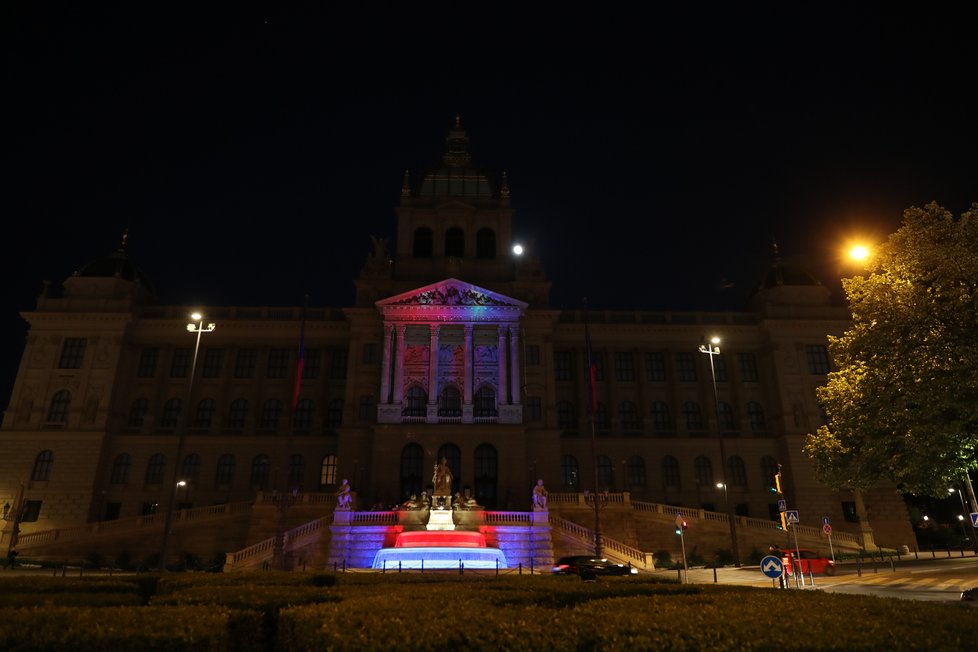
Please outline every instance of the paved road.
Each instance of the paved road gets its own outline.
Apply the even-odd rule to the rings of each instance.
[[[931,559],[905,560],[898,562],[872,565],[864,563],[858,566],[852,562],[839,564],[837,573],[833,576],[815,575],[813,586],[807,576],[803,589],[928,601],[959,601],[961,590],[978,586],[978,556]],[[757,566],[717,569],[714,576],[714,569],[691,569],[688,576],[691,583],[739,584],[773,588],[774,582],[762,574]],[[655,571],[663,576],[678,577],[677,571]]]

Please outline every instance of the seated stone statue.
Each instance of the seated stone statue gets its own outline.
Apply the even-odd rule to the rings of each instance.
[[[348,510],[352,508],[352,501],[351,488],[347,479],[344,479],[337,493],[337,509]]]
[[[533,490],[532,497],[532,505],[534,510],[547,510],[548,493],[545,487],[542,479],[539,479]]]

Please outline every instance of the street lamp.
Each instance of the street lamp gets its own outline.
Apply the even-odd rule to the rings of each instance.
[[[721,426],[718,393],[714,357],[720,355],[720,337],[713,336],[708,344],[700,344],[699,352],[707,354],[709,358],[714,397],[715,412],[718,438],[721,459],[720,474],[722,482],[718,483],[718,487],[722,484],[726,493],[726,485],[725,478],[727,463],[727,458],[724,439]],[[735,566],[740,567],[740,559],[736,528],[736,518],[732,504],[727,494],[726,503],[731,542],[731,550]]]
[[[205,325],[202,314],[197,311],[190,315],[193,322],[187,324],[186,328],[188,332],[196,335],[195,344],[188,384],[186,406],[182,411],[181,423],[178,429],[177,449],[173,466],[173,473],[171,485],[173,490],[169,503],[166,510],[159,562],[159,571],[165,571],[172,522],[176,501],[178,487],[187,485],[185,481],[179,479],[180,464],[185,444],[186,431],[190,422],[189,418],[192,402],[194,382],[201,338],[204,333],[209,333],[215,331],[215,323],[209,323]]]

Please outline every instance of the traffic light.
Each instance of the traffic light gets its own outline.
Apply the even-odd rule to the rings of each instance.
[[[780,515],[781,529],[785,531],[787,531],[787,527],[786,514],[785,512],[781,512]]]
[[[774,475],[775,485],[772,489],[775,493],[781,494],[783,493],[781,483],[781,472],[779,472]]]
[[[688,524],[686,520],[677,521],[677,525],[675,529],[675,535],[682,535],[683,531],[688,530]]]

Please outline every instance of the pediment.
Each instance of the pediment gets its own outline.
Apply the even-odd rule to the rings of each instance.
[[[414,319],[420,318],[426,319],[485,321],[489,319],[509,319],[518,318],[527,307],[527,303],[470,283],[451,278],[408,291],[376,302],[377,307],[387,318]]]

